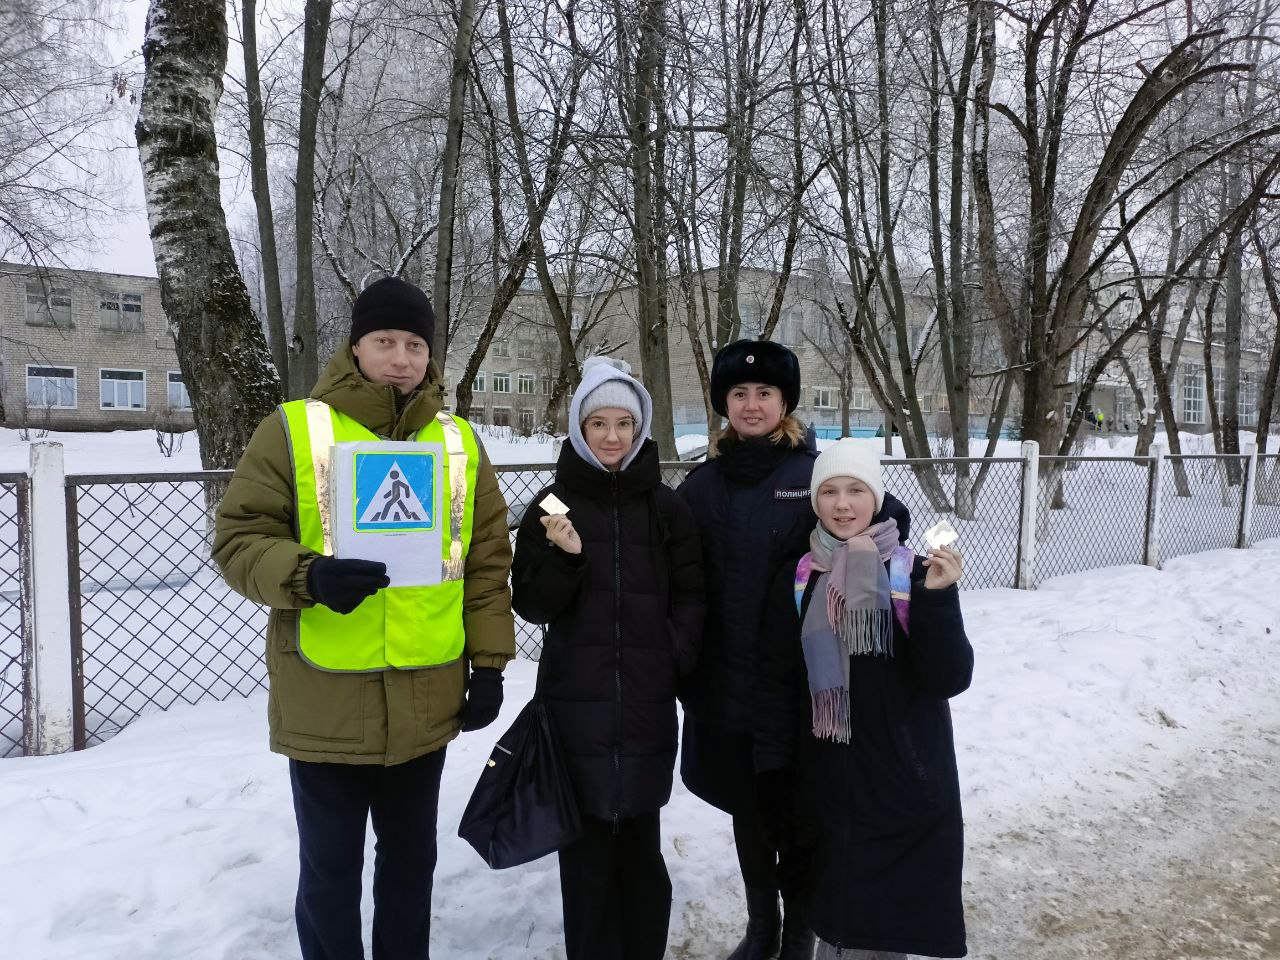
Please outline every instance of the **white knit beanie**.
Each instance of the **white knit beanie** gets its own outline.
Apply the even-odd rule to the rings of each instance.
[[[834,477],[850,477],[860,480],[871,490],[875,499],[875,513],[879,512],[883,504],[884,488],[879,454],[874,450],[872,445],[864,441],[846,437],[841,439],[821,452],[814,464],[811,481],[811,499],[816,512],[819,488],[824,481]]]

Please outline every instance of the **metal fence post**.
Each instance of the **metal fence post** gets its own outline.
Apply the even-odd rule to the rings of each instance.
[[[1241,495],[1242,504],[1237,543],[1237,548],[1245,549],[1251,546],[1252,539],[1253,511],[1255,497],[1258,454],[1256,444],[1250,443],[1244,448],[1247,459]]]
[[[1150,474],[1146,533],[1146,544],[1144,552],[1144,564],[1158,568],[1161,566],[1161,547],[1160,538],[1163,496],[1163,480],[1164,472],[1167,467],[1167,450],[1163,444],[1153,443],[1151,447],[1151,470]]]
[[[1039,498],[1039,446],[1037,441],[1024,441],[1020,447],[1023,459],[1022,472],[1022,488],[1017,570],[1015,584],[1018,589],[1030,590],[1036,587],[1036,565],[1037,529]]]
[[[72,659],[70,614],[67,603],[69,577],[67,555],[64,458],[61,444],[39,441],[30,448],[31,496],[30,500],[32,585],[29,601],[32,635],[27,639],[31,681],[32,719],[26,753],[41,755],[70,751],[74,745]]]

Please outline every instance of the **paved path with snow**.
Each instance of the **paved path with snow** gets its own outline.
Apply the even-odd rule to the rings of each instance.
[[[1181,759],[1170,781],[1157,795],[1099,812],[1096,797],[1083,800],[1064,797],[1051,823],[1000,834],[969,850],[967,886],[970,955],[979,960],[1061,960],[1086,957],[1113,960],[1243,960],[1280,956],[1280,724],[1273,716],[1259,725],[1244,719],[1231,725],[1226,736]]]

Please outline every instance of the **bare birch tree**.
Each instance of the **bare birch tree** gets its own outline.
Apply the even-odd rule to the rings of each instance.
[[[222,91],[228,44],[225,5],[219,0],[151,0],[143,49],[146,73],[136,131],[151,233],[161,287],[161,299],[175,341],[183,379],[190,394],[204,468],[233,468],[257,425],[280,400],[280,384],[234,257],[221,204],[215,118]]]

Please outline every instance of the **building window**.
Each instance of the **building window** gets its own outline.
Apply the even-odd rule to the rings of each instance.
[[[816,388],[814,392],[814,397],[813,406],[818,409],[834,409],[836,406],[836,391],[830,388]]]
[[[518,427],[521,433],[527,435],[532,434],[534,427],[534,411],[528,408],[524,408],[519,411]]]
[[[803,306],[795,305],[785,309],[782,313],[775,334],[775,340],[790,347],[803,346],[803,333],[805,325]]]
[[[933,409],[933,395],[917,396],[917,400],[920,406],[921,412],[925,414],[931,413]]]
[[[116,370],[102,369],[100,373],[100,408],[105,409],[123,409],[144,410],[146,405],[146,393],[145,372],[137,370]]]
[[[1245,374],[1239,385],[1238,406],[1238,417],[1240,428],[1252,428],[1257,426],[1257,384],[1252,379],[1249,374]]]
[[[142,313],[142,295],[137,293],[117,292],[101,292],[100,298],[99,329],[123,333],[143,332],[144,328]]]
[[[549,396],[551,392],[552,378],[547,375],[541,376],[539,381],[540,385],[540,393],[545,396]]]
[[[497,393],[511,393],[511,385],[510,374],[502,373],[495,373],[492,377],[492,392]]]
[[[1237,406],[1236,414],[1239,428],[1255,427],[1257,422],[1257,386],[1251,379],[1248,373],[1242,373],[1238,387]],[[1213,368],[1214,384],[1214,400],[1221,416],[1225,414],[1225,375],[1222,367],[1215,364]]]
[[[532,395],[535,391],[535,376],[532,374],[526,374],[522,373],[518,375],[517,386],[517,392],[520,394]]]
[[[168,406],[172,410],[191,410],[190,396],[183,380],[181,372],[175,371],[169,371],[167,375]]]
[[[533,344],[528,341],[521,340],[516,343],[517,359],[532,359],[534,355]]]
[[[1205,381],[1203,369],[1200,365],[1188,365],[1182,375],[1182,418],[1185,423],[1202,424],[1204,420]]]
[[[507,358],[511,356],[510,349],[510,345],[504,340],[495,340],[492,345],[494,356],[501,358]]]
[[[1126,395],[1117,397],[1115,419],[1116,426],[1125,431],[1130,430],[1135,424],[1135,399],[1131,396]]]
[[[74,409],[77,405],[77,390],[75,369],[62,367],[27,366],[27,409]]]
[[[68,328],[72,328],[70,289],[60,287],[46,288],[44,284],[37,281],[27,282],[26,307],[26,325]]]
[[[495,406],[493,409],[493,417],[492,422],[494,426],[500,426],[509,427],[511,424],[511,408],[507,407],[499,407]]]
[[[473,381],[472,388],[473,392],[478,392],[482,393],[487,391],[487,376],[484,371],[480,371],[476,375]]]
[[[852,392],[852,408],[856,410],[871,410],[871,392],[866,389],[860,389]]]

